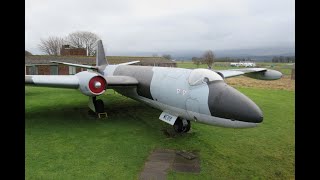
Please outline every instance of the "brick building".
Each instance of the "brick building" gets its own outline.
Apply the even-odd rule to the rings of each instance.
[[[63,45],[61,49],[60,48],[60,52],[61,56],[86,56],[87,54],[87,52],[85,48],[76,48],[72,47],[69,45]]]
[[[79,64],[90,65],[95,66],[96,57],[88,56],[59,56],[37,55],[33,55],[31,56],[25,56],[25,74],[30,75],[65,75],[74,74],[87,69],[83,68],[75,67],[51,63],[50,61],[58,61]],[[108,59],[109,64],[117,64],[131,61],[135,61],[139,60],[140,62],[134,65],[151,66],[175,67],[176,67],[176,62],[168,60],[162,57],[139,57],[135,56],[131,57],[127,56],[107,56],[107,61]]]

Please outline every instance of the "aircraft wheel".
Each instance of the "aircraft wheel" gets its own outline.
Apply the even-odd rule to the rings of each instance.
[[[181,118],[177,119],[173,126],[173,127],[175,131],[175,132],[179,133],[183,132],[183,124],[181,119],[179,119]]]
[[[191,124],[189,120],[186,120],[188,124],[187,125],[183,127],[183,132],[185,132],[185,133],[189,131],[191,128]]]
[[[95,105],[96,113],[103,113],[104,111],[104,104],[102,100],[101,99],[99,99],[97,100],[96,101]]]
[[[191,124],[189,120],[182,119],[178,118],[173,126],[175,131],[175,132],[180,133],[185,133],[189,131],[191,127]]]

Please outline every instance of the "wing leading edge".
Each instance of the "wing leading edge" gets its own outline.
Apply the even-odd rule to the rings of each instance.
[[[63,88],[78,89],[80,85],[81,80],[79,79],[82,78],[75,75],[26,75],[25,78],[25,84],[28,85],[36,86],[51,87]],[[107,84],[107,87],[120,86],[135,86],[139,84],[137,80],[135,78],[128,76],[108,76],[106,77],[102,77],[106,80]]]
[[[268,80],[274,80],[279,79],[282,77],[282,73],[278,71],[264,68],[243,68],[241,69],[237,69],[221,70],[214,71],[216,72],[223,75],[224,78],[229,78],[237,76],[244,75],[255,79]]]

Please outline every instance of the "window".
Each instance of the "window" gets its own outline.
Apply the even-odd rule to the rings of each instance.
[[[191,86],[194,86],[218,80],[223,80],[221,76],[215,72],[211,70],[205,69],[195,69],[190,73],[188,81]]]
[[[37,75],[38,74],[38,70],[37,66],[33,65],[31,66],[29,66],[28,70],[28,74],[31,75]]]
[[[50,74],[53,75],[58,75],[58,66],[55,65],[51,65],[50,68]]]
[[[69,67],[69,75],[77,74],[76,73],[76,67],[70,66]]]

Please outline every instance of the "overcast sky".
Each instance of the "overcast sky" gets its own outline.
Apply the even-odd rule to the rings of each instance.
[[[216,50],[241,49],[268,47],[293,47],[295,42],[295,4],[294,0],[180,0],[110,0],[26,0],[25,29],[25,49],[35,54],[41,54],[37,47],[41,38],[45,39],[51,36],[59,36],[63,37],[74,31],[88,31],[93,32],[100,36],[108,53],[114,55],[126,53],[137,52],[188,51],[211,49]]]

